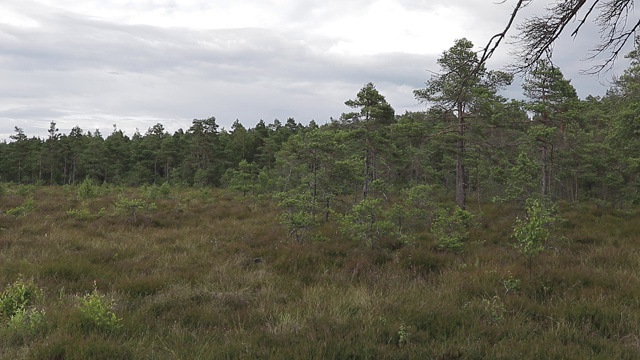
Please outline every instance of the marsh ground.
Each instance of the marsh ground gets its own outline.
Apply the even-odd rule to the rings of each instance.
[[[409,245],[388,239],[371,248],[344,238],[332,221],[321,226],[319,236],[299,244],[290,240],[277,218],[277,210],[268,203],[245,199],[221,190],[171,189],[171,193],[149,199],[142,189],[103,187],[97,196],[80,201],[75,187],[8,186],[0,201],[0,290],[5,292],[16,282],[31,283],[43,293],[28,306],[44,314],[44,321],[37,324],[0,317],[0,358],[29,359],[205,359],[263,358],[316,359],[458,359],[568,358],[640,359],[640,217],[633,211],[622,212],[589,204],[568,204],[561,206],[562,225],[555,240],[534,261],[530,278],[526,260],[512,247],[513,211],[506,205],[483,204],[482,212],[472,209],[479,219],[461,253],[438,250],[430,233],[421,234]],[[100,324],[82,311],[84,298],[93,293],[118,319],[115,324]],[[123,199],[143,199],[141,204],[124,208],[116,206]]]

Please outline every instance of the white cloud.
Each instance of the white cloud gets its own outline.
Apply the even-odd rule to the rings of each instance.
[[[40,26],[38,22],[32,18],[23,15],[5,6],[0,5],[0,24],[4,24],[22,28],[31,28]]]
[[[331,47],[330,52],[346,55],[374,55],[383,52],[403,52],[421,54],[435,54],[440,52],[456,38],[464,36],[461,23],[450,23],[451,16],[455,15],[456,9],[439,6],[428,11],[415,10],[409,12],[395,1],[387,0],[379,0],[374,2],[368,7],[359,12],[345,15],[337,19],[318,26],[313,32],[339,39],[335,45]],[[447,28],[446,34],[442,34],[444,28]],[[438,33],[445,36],[433,36]]]
[[[501,30],[511,10],[509,4],[498,5],[488,0],[321,0],[255,0],[233,1],[185,0],[4,0],[0,6],[0,77],[8,86],[0,87],[0,139],[7,138],[15,126],[24,127],[28,135],[45,135],[50,121],[56,121],[61,131],[67,132],[76,124],[87,130],[101,129],[104,135],[110,133],[114,123],[131,135],[137,127],[142,132],[159,121],[170,131],[189,127],[192,119],[216,116],[227,129],[237,117],[247,126],[253,126],[261,118],[268,122],[289,117],[305,122],[313,118],[320,123],[347,110],[343,103],[354,96],[365,83],[372,81],[399,113],[423,108],[413,99],[412,90],[421,87],[429,75],[425,70],[437,71],[436,58],[458,38],[467,37],[479,48],[495,33]],[[492,63],[499,64],[507,58],[503,50]],[[575,68],[576,59],[565,58],[568,67]]]

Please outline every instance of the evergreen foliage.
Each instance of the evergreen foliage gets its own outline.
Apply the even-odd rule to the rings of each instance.
[[[432,232],[437,237],[436,244],[440,249],[447,250],[462,251],[465,242],[469,237],[469,228],[471,227],[473,219],[473,214],[458,207],[454,208],[444,207],[435,212],[432,228]]]
[[[471,42],[462,38],[438,60],[442,71],[428,80],[424,89],[416,90],[415,96],[431,106],[426,112],[397,114],[373,83],[369,83],[344,103],[353,110],[322,126],[311,122],[307,127],[293,120],[268,122],[260,121],[252,129],[236,121],[230,131],[220,128],[215,118],[195,119],[189,128],[169,134],[160,123],[130,137],[116,127],[106,138],[98,131],[85,131],[75,126],[68,135],[60,132],[55,123],[51,123],[47,139],[30,137],[18,126],[8,142],[0,143],[0,178],[5,183],[23,184],[80,185],[77,196],[84,201],[96,196],[99,184],[124,185],[225,186],[248,196],[268,197],[281,192],[301,191],[310,194],[314,217],[318,221],[327,221],[333,213],[345,214],[356,204],[371,195],[371,183],[382,179],[387,185],[386,196],[403,201],[403,190],[418,185],[437,187],[436,202],[452,197],[464,209],[468,197],[481,205],[488,200],[524,203],[525,199],[537,195],[557,201],[593,200],[619,207],[640,203],[638,155],[640,144],[637,140],[637,79],[640,67],[637,52],[630,52],[631,66],[615,82],[606,96],[578,99],[575,90],[557,67],[546,61],[539,61],[526,78],[523,87],[526,101],[508,100],[498,95],[498,91],[511,80],[508,74],[487,70],[479,64]],[[150,186],[148,197],[166,196]]]

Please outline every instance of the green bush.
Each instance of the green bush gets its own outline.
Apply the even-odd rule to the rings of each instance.
[[[258,186],[258,176],[259,170],[257,165],[253,163],[250,163],[243,159],[238,165],[238,169],[228,169],[224,177],[227,184],[228,188],[241,192],[243,196],[245,196],[250,193],[255,193],[255,191]]]
[[[26,199],[22,204],[17,207],[7,210],[6,214],[12,216],[19,217],[23,217],[36,210],[37,206],[35,203],[34,199],[30,197],[30,198]]]
[[[29,309],[22,309],[17,311],[14,315],[9,318],[8,325],[8,329],[16,334],[22,335],[23,336],[37,332],[45,325],[45,310]]]
[[[15,190],[16,193],[21,196],[29,196],[33,194],[37,188],[36,185],[31,185],[19,184]]]
[[[381,199],[372,198],[368,198],[354,205],[350,211],[340,219],[340,230],[351,239],[357,240],[363,242],[371,247],[381,239],[393,231],[393,225],[390,221],[385,219],[381,204]]]
[[[298,242],[303,242],[311,230],[317,226],[317,222],[314,215],[313,200],[310,194],[304,191],[292,190],[293,191],[281,192],[274,195],[274,198],[278,200],[278,206],[284,210],[279,218],[281,223],[287,227],[288,236],[293,238]]]
[[[8,286],[0,296],[0,322],[3,325],[0,334],[8,340],[12,338],[18,338],[23,339],[33,335],[40,331],[45,326],[45,311],[36,309],[35,304],[42,300],[43,294],[42,290],[35,285],[32,281],[25,281],[21,279]]]
[[[561,220],[557,215],[557,208],[551,205],[547,205],[537,199],[528,199],[526,203],[527,214],[524,219],[516,219],[513,235],[516,241],[516,246],[527,259],[529,271],[529,275],[531,278],[532,261],[534,256],[543,251],[557,223]]]
[[[105,331],[114,331],[120,329],[122,326],[122,319],[117,316],[113,311],[115,305],[115,301],[107,299],[105,295],[99,293],[95,284],[94,285],[94,291],[79,298],[79,303],[78,308],[83,317],[84,323],[89,328],[93,327]]]
[[[172,190],[171,186],[168,182],[164,182],[161,186],[156,185],[148,186],[143,187],[142,191],[145,198],[149,199],[154,200],[158,198],[162,198],[166,199],[170,197]]]
[[[99,189],[90,178],[87,177],[79,186],[78,189],[77,194],[80,199],[83,200],[94,198],[98,195]]]
[[[465,242],[469,236],[469,228],[472,224],[474,218],[472,213],[456,207],[454,208],[442,208],[436,212],[432,225],[432,233],[437,237],[436,244],[440,249],[447,250],[461,251]]]
[[[127,215],[131,217],[134,223],[137,222],[137,217],[140,210],[155,210],[158,206],[153,202],[148,202],[142,199],[129,198],[119,195],[117,199],[114,203],[116,215]]]
[[[32,281],[27,281],[20,279],[11,284],[10,284],[0,296],[0,315],[4,318],[10,318],[26,310],[31,307],[42,298],[42,290],[37,287]]]
[[[71,209],[66,212],[66,216],[74,218],[78,220],[87,220],[93,218],[95,215],[90,212],[89,209],[85,208],[80,208],[82,209]]]

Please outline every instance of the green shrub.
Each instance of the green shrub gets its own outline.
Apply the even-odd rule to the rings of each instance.
[[[23,217],[36,210],[37,206],[35,203],[34,199],[30,197],[30,198],[26,199],[20,206],[7,210],[6,214],[12,216],[19,217]]]
[[[84,323],[89,328],[93,327],[105,331],[114,331],[120,329],[122,326],[122,319],[117,316],[113,311],[115,305],[115,301],[107,299],[105,295],[99,293],[94,282],[94,291],[79,298],[79,303],[78,308],[83,317]]]
[[[402,324],[399,328],[397,336],[398,338],[397,346],[400,347],[404,346],[409,344],[410,339],[410,335],[411,335],[407,328],[406,324]]]
[[[238,169],[228,169],[224,176],[228,188],[241,192],[243,196],[245,196],[250,193],[254,194],[256,189],[258,186],[258,176],[259,170],[257,165],[253,163],[250,163],[243,159],[238,165]]]
[[[116,215],[127,215],[132,218],[134,223],[137,222],[137,216],[140,210],[155,210],[158,206],[153,202],[147,202],[143,199],[129,198],[119,195],[117,199],[114,203]]]
[[[0,315],[4,318],[10,318],[20,313],[25,311],[31,307],[42,298],[42,290],[37,287],[32,281],[25,281],[20,279],[12,284],[10,284],[0,296]]]
[[[45,310],[30,309],[22,309],[17,311],[14,315],[9,318],[8,325],[8,329],[16,334],[24,336],[30,334],[32,334],[42,329],[45,324]]]
[[[435,196],[434,191],[434,187],[429,185],[417,185],[402,190],[400,199],[395,204],[385,211],[385,217],[393,227],[393,237],[399,241],[401,245],[411,245],[415,240],[417,235],[431,224],[436,205],[433,199]]]
[[[166,198],[170,197],[172,193],[172,189],[171,185],[167,182],[163,182],[158,189],[158,193],[164,198]]]
[[[98,195],[99,189],[90,178],[87,177],[83,182],[79,185],[77,193],[78,197],[83,200],[94,198]]]
[[[34,305],[42,300],[43,292],[31,281],[25,281],[21,279],[8,286],[0,296],[0,322],[2,325],[0,335],[9,341],[14,338],[23,340],[35,334],[45,327],[45,314],[44,310],[37,310]]]
[[[27,196],[31,195],[35,192],[36,186],[34,185],[27,185],[21,184],[19,185],[18,185],[15,191],[18,195],[23,196]]]
[[[471,225],[474,218],[472,213],[457,207],[454,208],[442,208],[436,212],[432,225],[432,232],[437,238],[436,243],[439,249],[448,250],[461,251],[465,242],[469,236],[468,230]]]
[[[390,221],[385,219],[381,205],[381,199],[373,198],[367,198],[356,204],[352,208],[349,213],[345,214],[340,220],[340,230],[351,239],[357,240],[363,242],[371,247],[386,235],[392,232],[394,226]]]
[[[158,198],[162,198],[166,199],[170,197],[172,192],[171,186],[168,182],[164,182],[161,186],[156,185],[148,186],[143,187],[142,191],[145,198],[149,199],[154,200]]]
[[[86,208],[83,208],[79,209],[71,209],[66,212],[66,216],[74,218],[78,220],[87,220],[92,218],[95,216]]]
[[[132,212],[132,209],[155,209],[157,204],[153,203],[149,203],[142,199],[131,198],[127,198],[123,196],[118,196],[118,197],[114,204],[118,214],[127,214]]]
[[[544,250],[547,242],[557,223],[561,220],[557,215],[557,208],[551,205],[547,205],[537,199],[527,199],[526,206],[527,213],[526,218],[522,219],[518,218],[515,223],[513,235],[516,241],[515,245],[527,259],[529,271],[529,275],[531,278],[532,263],[533,257]]]
[[[501,284],[504,286],[505,290],[505,294],[510,293],[518,293],[521,289],[521,280],[517,278],[515,278],[510,274],[508,274],[508,277],[500,280]]]
[[[280,192],[274,195],[274,198],[278,200],[278,206],[284,210],[279,218],[281,223],[287,227],[288,236],[293,238],[298,242],[303,242],[311,230],[318,225],[313,212],[313,200],[311,196],[308,192],[299,190],[290,190],[292,191]]]

